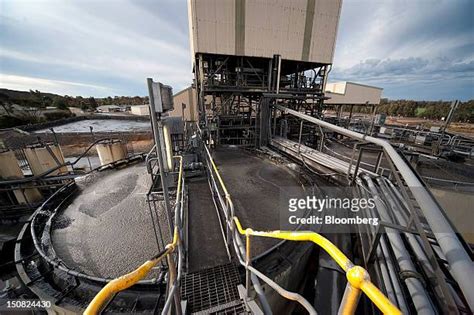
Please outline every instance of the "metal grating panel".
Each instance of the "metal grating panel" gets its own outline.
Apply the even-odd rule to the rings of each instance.
[[[191,313],[207,310],[214,307],[236,301],[240,299],[237,287],[241,280],[236,264],[229,263],[185,275],[182,280],[181,287],[182,300],[187,300],[188,310]]]

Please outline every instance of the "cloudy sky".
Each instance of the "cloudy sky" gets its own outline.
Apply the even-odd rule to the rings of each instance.
[[[188,38],[187,7],[185,0],[78,0],[74,1],[54,0],[0,0],[0,87],[22,90],[36,89],[61,94],[89,96],[128,95],[147,95],[145,77],[153,77],[171,85],[178,91],[191,83],[192,77]],[[384,88],[384,96],[394,99],[426,99],[431,100],[460,98],[464,100],[474,98],[474,0],[344,0],[337,41],[334,68],[329,76],[331,81],[344,80],[376,85]]]

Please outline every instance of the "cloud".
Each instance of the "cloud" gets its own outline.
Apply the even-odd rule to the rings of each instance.
[[[113,90],[109,87],[101,86],[78,82],[63,81],[57,80],[53,80],[42,78],[18,76],[16,75],[0,74],[0,86],[4,88],[16,90],[25,90],[25,87],[34,90],[46,91],[59,94],[74,95],[87,95],[90,91],[94,91],[97,94],[101,94],[101,96],[107,96],[105,95],[115,94]]]
[[[416,78],[426,80],[436,81],[440,79],[446,80],[462,78],[468,79],[472,79],[474,74],[474,60],[466,61],[460,61],[445,59],[447,58],[426,59],[418,57],[411,57],[399,59],[368,59],[353,66],[345,69],[336,69],[332,76],[340,78],[347,76],[352,79],[360,78],[360,79],[373,81],[382,79],[385,82],[389,82],[392,79]]]
[[[191,84],[193,78],[190,58],[187,17],[187,5],[185,0],[99,0],[66,1],[60,0],[0,0],[0,73],[55,82],[78,82],[91,85],[91,88],[66,85],[68,91],[90,95],[102,95],[106,91],[92,87],[108,87],[112,93],[122,95],[147,95],[145,79],[151,77],[173,86],[177,91]],[[459,97],[464,99],[473,97],[474,26],[474,0],[344,0],[342,10],[334,60],[334,69],[330,74],[329,80],[349,80],[384,87],[384,95],[394,98],[434,99]],[[28,90],[31,80],[15,83],[24,90]]]
[[[445,58],[426,59],[417,57],[410,57],[399,59],[368,59],[348,68],[336,68],[331,72],[330,76],[333,80],[340,81],[349,81],[360,82],[370,84],[384,88],[384,96],[391,98],[408,98],[420,100],[427,99],[431,100],[436,99],[470,99],[474,98],[474,92],[472,88],[474,84],[474,60],[452,60]]]
[[[450,99],[455,98],[469,99],[474,97],[473,89],[474,31],[474,2],[467,0],[421,0],[415,1],[393,0],[380,1],[374,0],[345,0],[343,4],[333,70],[329,75],[330,81],[345,80],[371,84],[384,88],[384,95],[393,98],[435,99],[444,98]]]
[[[183,3],[174,4],[170,1],[166,4],[149,1],[73,1],[67,2],[51,0],[34,1],[0,1],[1,14],[0,21],[0,73],[28,77],[37,77],[54,81],[77,82],[86,82],[93,86],[111,86],[116,94],[147,95],[145,78],[152,77],[180,89],[191,84],[192,73],[187,34],[187,25],[176,25],[179,19],[173,20],[170,16],[164,17],[161,8],[165,4],[169,10],[182,9]],[[176,11],[175,15],[183,16],[186,20],[187,13],[184,1],[184,11]],[[91,90],[89,94],[98,93],[98,90]],[[30,89],[27,85],[22,89]]]

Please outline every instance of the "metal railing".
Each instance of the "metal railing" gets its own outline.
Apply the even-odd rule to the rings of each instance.
[[[400,310],[391,303],[390,301],[370,280],[369,274],[363,267],[354,265],[344,253],[336,246],[327,239],[318,233],[307,231],[255,231],[249,228],[243,229],[238,218],[234,217],[234,221],[239,233],[246,236],[246,268],[251,271],[256,269],[250,267],[250,256],[251,240],[250,236],[255,236],[272,238],[295,241],[310,241],[324,249],[343,270],[346,274],[348,282],[338,313],[341,314],[352,314],[355,312],[361,292],[364,292],[369,299],[385,314],[401,314]],[[314,308],[303,298],[300,299],[295,296],[288,296],[279,292],[282,296],[299,302],[307,309],[309,313],[315,313]],[[270,286],[275,288],[274,285],[279,286],[275,284]]]
[[[399,310],[380,292],[370,280],[367,271],[360,266],[356,266],[331,242],[319,234],[310,232],[285,232],[281,231],[265,232],[260,232],[249,229],[244,230],[235,214],[233,202],[223,180],[206,144],[203,142],[204,149],[209,170],[211,182],[216,192],[225,216],[226,232],[225,238],[228,246],[233,245],[237,258],[242,266],[246,268],[246,276],[245,283],[247,300],[250,294],[251,282],[259,298],[265,313],[269,315],[271,311],[257,277],[265,282],[284,298],[298,302],[311,314],[316,314],[315,309],[306,299],[297,293],[291,292],[286,290],[256,269],[251,266],[251,235],[276,238],[284,240],[301,241],[311,241],[320,246],[336,261],[346,273],[349,283],[346,289],[340,310],[340,314],[354,314],[361,291],[365,293],[380,310],[387,314],[402,314]],[[246,235],[245,245],[240,235]]]
[[[175,156],[179,161],[179,167],[175,207],[173,239],[171,243],[166,245],[165,249],[133,271],[125,275],[119,277],[111,281],[95,296],[86,309],[84,313],[85,315],[99,314],[104,305],[117,293],[126,289],[137,283],[142,279],[161,261],[166,257],[168,261],[168,273],[169,277],[167,298],[165,302],[162,314],[168,314],[173,301],[175,305],[175,313],[179,315],[182,314],[180,297],[177,289],[179,285],[182,272],[183,257],[182,240],[184,239],[182,226],[183,218],[183,192],[184,188],[183,165],[183,160],[182,156]],[[177,263],[174,262],[173,253],[177,251]]]
[[[375,145],[383,150],[384,155],[387,161],[393,170],[392,172],[407,189],[407,194],[409,191],[417,203],[433,234],[438,244],[450,267],[449,271],[458,284],[470,307],[474,309],[474,283],[468,279],[465,275],[474,273],[474,265],[468,252],[459,238],[450,222],[446,218],[443,211],[434,198],[403,158],[398,153],[388,141],[358,133],[347,129],[307,115],[280,105],[275,105],[275,108],[286,114],[294,116],[331,131],[356,140]],[[414,218],[418,214],[414,214]]]

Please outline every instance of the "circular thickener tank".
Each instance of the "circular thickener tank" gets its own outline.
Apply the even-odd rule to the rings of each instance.
[[[98,154],[101,165],[105,165],[119,160],[125,159],[127,156],[127,150],[126,145],[119,140],[110,140],[101,142],[96,145],[96,149]]]
[[[61,149],[59,145],[51,144],[47,144],[45,145],[33,146],[25,148],[25,154],[31,170],[34,175],[40,175],[56,167],[65,163],[63,154]],[[47,175],[57,175],[69,172],[68,171],[67,166],[63,166]]]

